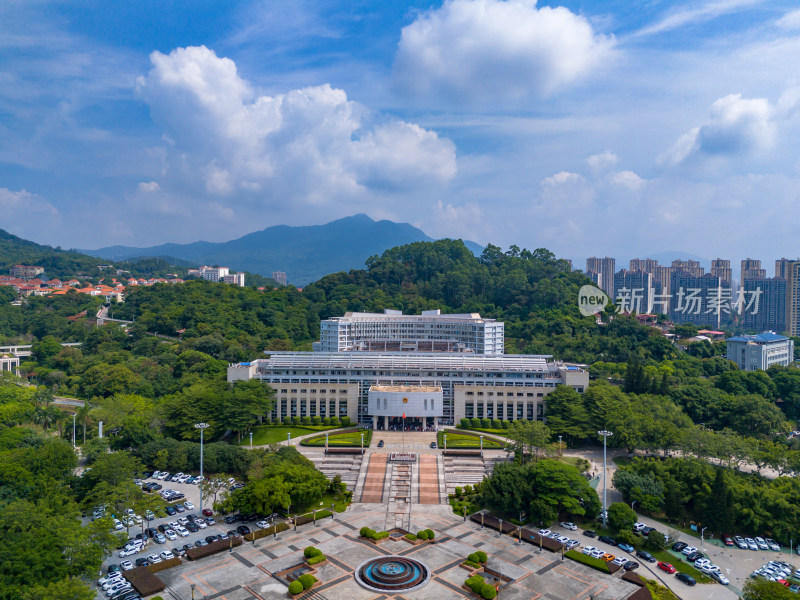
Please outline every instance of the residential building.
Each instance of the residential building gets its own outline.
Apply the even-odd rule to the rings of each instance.
[[[768,331],[757,335],[746,335],[727,338],[727,358],[737,364],[741,370],[748,371],[765,370],[774,365],[787,366],[794,360],[794,343],[792,339]]]
[[[785,258],[775,260],[775,272],[774,276],[777,278],[787,279],[788,265],[792,262],[796,262],[800,261],[800,258],[794,260]]]
[[[630,271],[642,271],[653,274],[655,270],[659,265],[658,261],[654,259],[646,258],[648,259],[640,259],[636,258],[630,260]]]
[[[232,284],[241,287],[245,286],[245,272],[238,272],[236,273],[228,274],[223,276],[222,279],[223,283]]]
[[[741,280],[750,279],[764,279],[766,276],[766,270],[761,267],[761,261],[759,260],[747,258],[741,261]]]
[[[287,280],[286,273],[281,271],[277,271],[272,273],[272,278],[280,285],[287,285]]]
[[[672,261],[671,265],[673,270],[687,273],[695,277],[701,277],[704,273],[704,269],[698,261],[690,260],[678,260],[680,259]]]
[[[422,315],[403,315],[401,311],[387,309],[382,313],[347,313],[342,317],[334,317],[320,322],[320,341],[313,345],[314,351],[322,352],[462,352],[483,355],[502,355],[504,351],[504,323],[493,319],[482,318],[479,314],[443,314],[438,310],[423,311]]]
[[[786,272],[786,334],[793,337],[800,335],[800,261],[788,261],[785,268]]]
[[[756,331],[773,331],[781,333],[787,330],[786,322],[787,312],[787,279],[777,278],[745,279],[742,283],[742,297],[739,310],[742,325],[748,329]]]
[[[19,375],[20,358],[10,353],[2,353],[0,356],[0,373],[5,372],[10,372],[15,375]]]
[[[39,266],[15,265],[10,268],[10,274],[12,277],[16,277],[23,280],[29,280],[34,278],[43,273],[44,273],[44,268]]]
[[[592,257],[587,259],[586,273],[591,277],[591,273],[596,273],[602,276],[598,279],[599,287],[611,298],[615,297],[614,289],[615,259],[610,257],[600,258]]]
[[[711,274],[719,278],[723,285],[724,286],[729,288],[733,281],[731,264],[729,260],[718,258],[711,262]]]
[[[669,314],[672,321],[676,323],[692,323],[698,325],[716,324],[730,320],[733,312],[731,290],[723,287],[720,278],[709,273],[698,276],[679,270],[672,272],[670,284],[671,292],[670,310]]]
[[[285,417],[346,416],[363,424],[379,428],[398,426],[405,411],[406,425],[429,428],[458,423],[461,418],[484,418],[504,420],[544,420],[546,396],[560,385],[567,385],[582,393],[589,387],[588,371],[576,366],[547,361],[548,356],[530,355],[484,356],[464,353],[376,352],[270,352],[268,358],[230,365],[227,374],[228,381],[259,379],[275,389],[276,405],[270,416],[273,420]]]
[[[654,296],[662,296],[662,298],[669,298],[671,294],[671,278],[673,271],[673,267],[657,265],[653,271]],[[666,313],[669,311],[658,308],[656,312]]]
[[[215,267],[203,266],[198,269],[188,269],[188,276],[197,276],[203,279],[214,282],[221,282],[224,276],[228,275],[231,270],[227,267]]]
[[[653,306],[653,277],[651,273],[642,270],[630,271],[622,269],[615,274],[614,287],[616,294],[614,302],[622,311],[628,313],[649,314]]]

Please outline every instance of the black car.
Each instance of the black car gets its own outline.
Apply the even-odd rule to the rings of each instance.
[[[596,537],[596,532],[592,530],[588,530],[588,529],[583,531],[583,535],[587,537],[594,538]]]
[[[676,579],[677,579],[690,586],[694,586],[696,583],[695,579],[688,574],[680,572],[676,574]]]
[[[623,566],[624,570],[629,571],[637,569],[639,567],[639,563],[638,563],[634,561],[627,561]]]
[[[186,529],[192,533],[196,533],[198,532],[200,528],[193,522],[188,522],[186,525]]]
[[[379,440],[377,446],[379,448],[385,447],[384,446],[384,440]]]
[[[702,552],[698,551],[691,554],[686,557],[687,560],[692,563],[701,558],[705,558],[705,556]]]
[[[241,534],[236,530],[231,530],[227,532],[227,535],[232,538],[240,538],[241,536]]]
[[[226,516],[224,520],[226,524],[232,524],[240,520],[241,515],[239,514],[233,514]]]
[[[158,532],[158,530],[154,528],[148,528],[143,532],[149,537],[155,537],[155,536]]]
[[[153,485],[149,486],[149,490],[147,491],[153,492],[161,490],[163,487],[162,485],[158,483],[154,483]]]
[[[431,442],[430,444],[430,448],[434,449],[437,448],[437,443],[435,442]]]
[[[640,533],[645,536],[649,536],[649,535],[652,531],[656,531],[654,527],[646,526],[640,530]]]
[[[162,533],[163,533],[168,529],[170,529],[169,525],[167,524],[161,524],[157,526],[157,530]]]
[[[636,552],[636,556],[648,562],[654,563],[657,560],[651,554],[645,551],[641,550]]]
[[[138,567],[147,566],[149,563],[148,559],[143,557],[141,558],[137,558],[135,561],[135,565]]]
[[[210,535],[206,537],[205,540],[209,544],[214,542],[217,541],[218,537],[215,535]]]
[[[195,543],[196,548],[197,547],[200,547],[208,545],[208,544],[209,543],[202,539],[198,539]]]
[[[177,504],[174,508],[176,509],[178,513],[182,513],[186,511],[185,506],[184,506],[181,504]]]
[[[170,516],[174,516],[176,513],[176,509],[172,506],[168,506],[165,508],[165,512]]]
[[[617,546],[617,542],[612,537],[604,535],[598,537],[598,540],[613,546]]]
[[[245,535],[251,533],[251,531],[249,527],[245,525],[241,525],[237,527],[237,531],[242,535]]]
[[[672,545],[672,549],[677,552],[682,552],[682,550],[688,546],[688,544],[683,542],[677,542]]]

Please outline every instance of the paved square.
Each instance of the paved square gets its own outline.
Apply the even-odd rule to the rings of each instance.
[[[268,600],[287,597],[287,586],[277,573],[304,563],[302,549],[313,544],[326,554],[328,562],[319,566],[316,574],[321,584],[300,597],[315,600],[459,600],[477,597],[460,587],[470,573],[459,565],[468,554],[479,548],[489,555],[488,566],[512,581],[500,590],[499,598],[513,600],[589,600],[590,596],[607,600],[624,600],[639,588],[614,576],[605,575],[546,550],[541,551],[527,543],[520,544],[513,538],[449,514],[449,507],[440,505],[413,505],[411,517],[412,530],[431,528],[437,532],[436,542],[414,546],[403,540],[387,540],[377,545],[358,538],[358,531],[363,525],[382,530],[386,517],[386,505],[354,504],[346,513],[292,530],[235,548],[233,553],[223,553],[158,573],[169,587],[162,596],[180,600],[191,600],[193,583],[195,599],[248,600]],[[408,556],[425,564],[433,572],[429,583],[417,591],[395,595],[380,594],[361,587],[352,576],[356,567],[366,560],[391,554]]]

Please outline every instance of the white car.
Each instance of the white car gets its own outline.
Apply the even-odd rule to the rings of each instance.
[[[169,473],[167,472],[161,472],[158,476],[158,480],[160,480],[164,481],[169,475]]]
[[[266,528],[270,527],[270,522],[266,520],[262,520],[258,522],[257,521],[256,526],[262,529],[266,529]]]
[[[124,558],[135,554],[139,551],[136,549],[127,547],[120,550],[118,554],[119,558]]]
[[[697,569],[701,568],[706,565],[711,564],[712,564],[710,560],[706,558],[700,558],[702,559],[697,559],[694,564]]]
[[[153,554],[149,555],[146,559],[152,564],[158,563],[162,561],[161,557],[157,554]]]
[[[196,518],[195,523],[200,529],[204,529],[207,528],[207,525],[203,519],[197,519]]]
[[[180,537],[185,537],[189,536],[189,532],[186,528],[182,527],[180,527],[175,530]]]
[[[741,549],[748,549],[748,545],[745,541],[741,536],[734,536],[734,543]]]
[[[178,482],[179,479],[185,475],[181,472],[180,472],[175,474],[169,479],[173,482]]]
[[[629,560],[626,556],[621,556],[616,558],[611,562],[614,564],[620,566],[624,566]]]
[[[198,485],[204,481],[205,481],[205,477],[203,476],[199,476],[195,478],[192,483],[194,484],[198,484]]]
[[[582,551],[584,554],[591,555],[596,549],[595,547],[591,546],[587,546],[583,548]]]
[[[165,536],[168,540],[172,541],[176,540],[178,536],[177,535],[175,531],[171,529],[168,529],[163,532]]]
[[[542,536],[540,537],[545,537],[549,536],[552,532],[551,530],[547,529],[542,529],[538,531],[538,535]]]
[[[782,551],[781,550],[781,546],[774,541],[774,540],[770,538],[766,538],[765,541],[771,550],[778,552]]]
[[[605,553],[602,549],[597,549],[589,555],[593,557],[594,558],[599,559],[603,557]]]
[[[160,553],[160,557],[164,560],[168,560],[174,558],[174,556],[170,550],[165,550]]]
[[[148,521],[156,519],[156,515],[150,510],[149,509],[145,511],[145,517]]]
[[[122,582],[116,584],[111,586],[105,587],[104,586],[104,590],[107,596],[110,596],[124,589],[128,589],[132,587],[130,583],[123,579]]]
[[[758,550],[758,546],[753,538],[745,538],[745,541],[749,549],[752,550],[756,551]]]
[[[190,510],[190,511],[195,509],[195,507],[193,503],[189,501],[187,501],[183,503],[186,510]]]
[[[580,542],[576,540],[569,540],[565,545],[566,549],[569,550],[573,549],[580,545]]]
[[[131,562],[126,560],[127,561],[123,561],[120,563],[120,567],[125,571],[130,570],[134,568],[134,566]]]
[[[682,551],[682,552],[685,556],[689,556],[699,550],[695,547],[691,546],[686,546]]]
[[[116,571],[109,574],[105,577],[98,579],[97,584],[101,587],[110,582],[124,579],[120,571]]]
[[[700,569],[703,573],[710,574],[714,572],[719,572],[720,568],[712,563],[705,565],[703,565]]]
[[[114,519],[114,529],[116,530],[120,530],[124,528],[124,526],[121,521],[117,520],[119,519]]]
[[[181,525],[183,526],[187,525],[189,521],[187,517],[180,517],[177,522]]]
[[[720,572],[715,572],[710,574],[710,576],[721,584],[724,585],[729,585],[729,581],[727,577]]]
[[[769,547],[764,539],[760,537],[755,537],[754,540],[760,550],[769,550]]]
[[[576,531],[577,527],[574,523],[570,522],[561,522],[560,525],[564,528],[572,531]]]
[[[641,522],[636,522],[633,527],[634,531],[640,532],[639,531],[646,527],[646,524]]]

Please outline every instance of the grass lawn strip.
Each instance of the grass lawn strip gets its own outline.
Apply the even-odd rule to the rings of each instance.
[[[288,432],[294,438],[319,432],[320,431],[312,426],[308,427],[300,426],[268,426],[254,429],[253,434],[253,445],[266,445],[286,441]],[[250,446],[249,435],[245,435],[239,445]]]
[[[603,560],[594,558],[576,550],[569,550],[563,555],[565,556],[582,563],[595,569],[608,574],[610,573],[607,562]]]
[[[680,559],[677,554],[670,551],[664,550],[665,551],[650,552],[657,560],[671,564],[680,572],[690,575],[699,583],[714,583],[714,580],[709,577],[690,564]]]
[[[437,437],[438,443],[441,448],[445,447],[443,434],[447,433],[447,449],[481,449],[480,435],[474,434],[459,433],[452,430],[438,432]],[[504,445],[501,441],[490,437],[484,436],[483,441],[483,449],[503,449]]]
[[[361,435],[363,432],[364,438],[364,448],[369,447],[371,441],[372,433],[372,429],[366,429],[362,430],[328,434],[328,447],[361,447]],[[325,434],[301,440],[301,445],[308,446],[316,446],[325,447]]]

